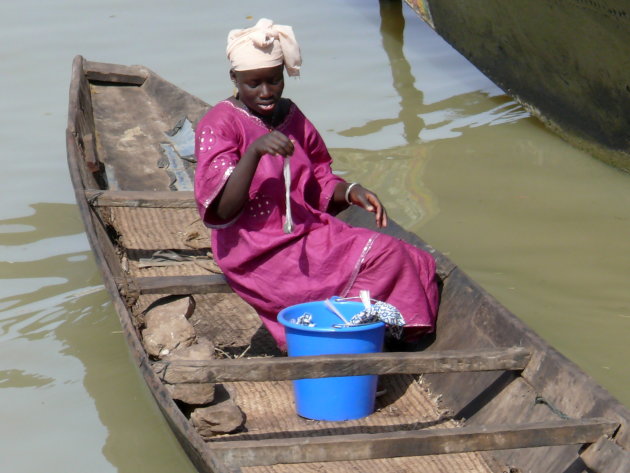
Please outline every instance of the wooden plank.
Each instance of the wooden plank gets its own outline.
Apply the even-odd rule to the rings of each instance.
[[[129,207],[152,208],[196,208],[193,191],[115,191],[93,190],[85,191],[86,198],[91,205],[95,207]]]
[[[609,438],[603,437],[596,442],[589,446],[587,449],[580,453],[581,458],[587,467],[595,473],[613,473],[630,472],[630,452],[624,449]]]
[[[140,294],[170,294],[174,295],[195,294],[222,293],[231,293],[232,290],[227,283],[223,275],[216,274],[216,275],[176,276],[139,277],[134,279],[134,286]]]
[[[523,370],[530,358],[530,353],[525,348],[515,347],[502,349],[469,351],[471,352],[447,351],[430,353],[422,352],[399,352],[291,357],[273,357],[242,359],[222,359],[199,361],[195,360],[166,362],[156,362],[156,366],[165,382],[172,384],[188,383],[240,381],[272,381],[342,376],[397,374],[441,373],[471,371]]]
[[[148,76],[148,71],[138,66],[128,66],[95,62],[85,60],[84,65],[85,75],[88,80],[92,81],[109,82],[124,85],[134,85],[139,86],[144,83]]]
[[[90,172],[95,173],[100,171],[100,165],[97,157],[95,144],[94,137],[92,133],[86,133],[81,136],[81,141],[83,145],[83,153],[86,167]]]
[[[542,422],[527,424],[506,424],[494,426],[471,426],[449,429],[432,429],[371,434],[338,435],[314,437],[284,438],[260,440],[213,442],[210,448],[229,466],[245,466],[337,461],[353,461],[370,459],[443,454],[563,445],[570,445],[594,442],[602,435],[609,434],[618,427],[619,423],[598,418],[594,419]]]
[[[71,179],[75,188],[75,194],[80,213],[85,225],[87,237],[93,250],[96,261],[103,272],[107,281],[110,274],[118,278],[124,277],[118,256],[106,231],[97,215],[91,210],[86,201],[82,198],[81,193],[80,186],[84,177],[81,172],[82,168],[80,164],[82,157],[75,137],[70,130],[67,130],[67,138],[68,160],[69,168]],[[107,287],[111,291],[113,287]]]

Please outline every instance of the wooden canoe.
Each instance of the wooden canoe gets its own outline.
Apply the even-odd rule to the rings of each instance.
[[[443,284],[437,334],[415,352],[287,358],[278,353],[253,310],[234,294],[213,266],[207,232],[197,216],[190,185],[195,166],[190,160],[191,128],[209,106],[144,67],[94,63],[77,56],[73,62],[67,135],[69,169],[88,237],[136,363],[176,436],[200,472],[231,472],[344,471],[515,472],[630,472],[629,411],[576,366],[543,341],[443,255],[393,223],[386,231],[434,254]],[[294,412],[291,384],[291,379],[378,373],[388,392],[377,399],[376,413],[362,419],[342,422],[313,421],[300,418]],[[221,355],[194,362],[168,365],[148,353],[145,327],[147,311],[187,294],[195,300],[194,312],[188,315],[197,338],[209,339]],[[198,406],[174,400],[173,387],[183,383],[214,386],[224,399],[229,398],[246,415],[245,426],[233,433],[202,437],[190,418]],[[372,215],[353,207],[340,216],[355,226],[372,226]]]
[[[630,173],[630,141],[627,136],[630,125],[630,85],[627,78],[627,59],[630,54],[630,3],[626,0],[549,0],[534,2],[519,0],[502,1],[488,0],[473,2],[457,0],[405,0],[435,31],[508,94],[518,101],[543,123],[573,145],[618,168]]]

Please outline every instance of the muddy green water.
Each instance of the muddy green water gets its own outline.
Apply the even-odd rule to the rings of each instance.
[[[96,61],[146,65],[186,90],[214,103],[231,93],[223,50],[228,28],[246,26],[262,15],[295,27],[305,61],[302,79],[287,81],[286,95],[294,99],[322,132],[336,159],[336,168],[351,180],[359,180],[379,193],[394,218],[445,253],[554,346],[588,372],[626,405],[630,405],[629,347],[630,311],[629,235],[630,231],[630,177],[602,164],[572,148],[547,131],[450,48],[406,8],[404,36],[400,18],[386,13],[383,32],[379,3],[359,0],[302,2],[284,0],[272,2],[165,1],[27,0],[1,3],[2,54],[0,64],[2,173],[0,224],[0,470],[4,472],[190,472],[194,471],[165,423],[128,356],[118,321],[87,244],[66,170],[64,134],[71,61],[76,53]]]

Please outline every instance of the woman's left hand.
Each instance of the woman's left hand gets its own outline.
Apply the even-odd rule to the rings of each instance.
[[[348,195],[348,200],[353,204],[361,207],[370,212],[376,213],[375,214],[376,225],[380,228],[387,226],[387,213],[383,205],[377,195],[371,191],[358,184],[352,187]]]

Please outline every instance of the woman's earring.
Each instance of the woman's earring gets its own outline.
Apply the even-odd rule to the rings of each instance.
[[[233,96],[234,98],[238,98],[238,90],[236,86],[236,82],[234,81],[233,80],[234,87],[233,92]]]

